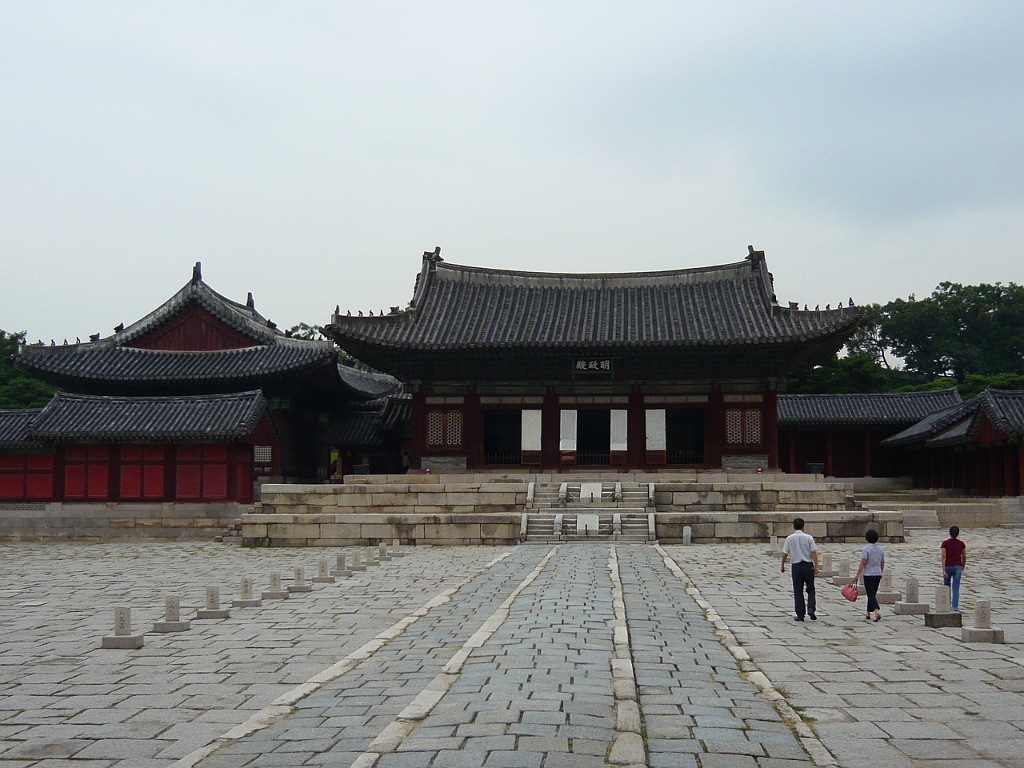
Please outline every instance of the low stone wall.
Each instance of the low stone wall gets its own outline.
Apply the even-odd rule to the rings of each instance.
[[[247,546],[373,546],[382,541],[390,544],[396,537],[404,544],[452,546],[457,545],[508,545],[519,543],[521,515],[517,513],[417,514],[379,514],[359,512],[332,514],[248,514],[242,518],[242,545]]]
[[[726,482],[658,482],[655,487],[655,504],[659,513],[784,511],[789,512],[814,511],[843,511],[856,509],[852,486],[848,483],[817,481],[804,482],[752,481]]]
[[[256,512],[263,514],[339,514],[436,515],[473,513],[506,514],[521,512],[526,504],[528,485],[520,482],[437,482],[431,479],[410,482],[405,476],[387,476],[406,478],[400,482],[360,482],[326,485],[267,485],[263,487],[262,502],[256,504]]]
[[[690,526],[693,543],[763,542],[772,536],[784,537],[793,532],[792,522],[795,516],[790,512],[743,512],[735,513],[657,513],[656,518],[656,535],[662,543],[683,543],[683,527]],[[866,530],[874,527],[883,542],[904,542],[903,516],[901,512],[859,511],[809,511],[800,515],[805,521],[805,531],[819,541],[863,543]]]
[[[116,502],[72,503],[52,502],[36,504],[0,504],[0,541],[99,541],[121,539],[145,539],[152,538],[165,540],[208,539],[238,534],[243,511],[252,511],[253,506],[234,503],[136,503]]]

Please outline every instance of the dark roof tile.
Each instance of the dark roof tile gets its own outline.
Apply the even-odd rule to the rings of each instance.
[[[907,425],[915,423],[929,414],[961,403],[961,399],[955,387],[945,390],[909,393],[804,394],[781,394],[778,398],[778,417],[780,426],[816,425]]]
[[[440,350],[522,347],[560,347],[589,348],[711,346],[743,344],[771,344],[810,340],[850,331],[861,321],[858,311],[850,306],[826,311],[804,311],[778,306],[763,253],[753,251],[744,262],[695,269],[617,274],[566,274],[519,272],[455,265],[442,262],[436,254],[426,255],[409,309],[375,317],[334,316],[328,330],[343,348],[348,343],[407,349]]]
[[[39,407],[22,409],[0,410],[0,448],[30,448],[42,445],[41,441],[31,436],[30,427],[32,420],[42,411]]]
[[[266,409],[266,402],[259,390],[247,392],[202,396],[160,397],[115,397],[80,395],[60,392],[33,418],[30,430],[35,437],[55,441],[94,440],[143,441],[181,440],[185,441],[238,439],[252,433]]]

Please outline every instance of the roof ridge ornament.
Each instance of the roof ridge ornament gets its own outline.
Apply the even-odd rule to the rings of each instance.
[[[251,291],[247,293],[246,307],[251,310],[255,311],[255,306],[253,294]]]
[[[201,261],[197,261],[193,268],[191,283],[195,284],[202,281],[202,268]]]
[[[443,258],[440,256],[441,250],[441,246],[436,246],[434,251],[424,251],[423,256],[424,261],[426,261],[430,263],[432,270],[438,262],[442,262]]]

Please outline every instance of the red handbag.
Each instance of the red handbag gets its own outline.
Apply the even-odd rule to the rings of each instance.
[[[841,590],[841,594],[848,600],[852,602],[856,602],[858,598],[858,587],[856,581],[846,584]]]

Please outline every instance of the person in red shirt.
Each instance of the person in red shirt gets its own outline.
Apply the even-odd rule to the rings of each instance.
[[[953,610],[958,610],[960,585],[963,572],[966,565],[966,545],[958,539],[960,529],[954,525],[949,530],[950,537],[941,544],[940,550],[943,582],[945,586],[951,586],[951,606]]]

